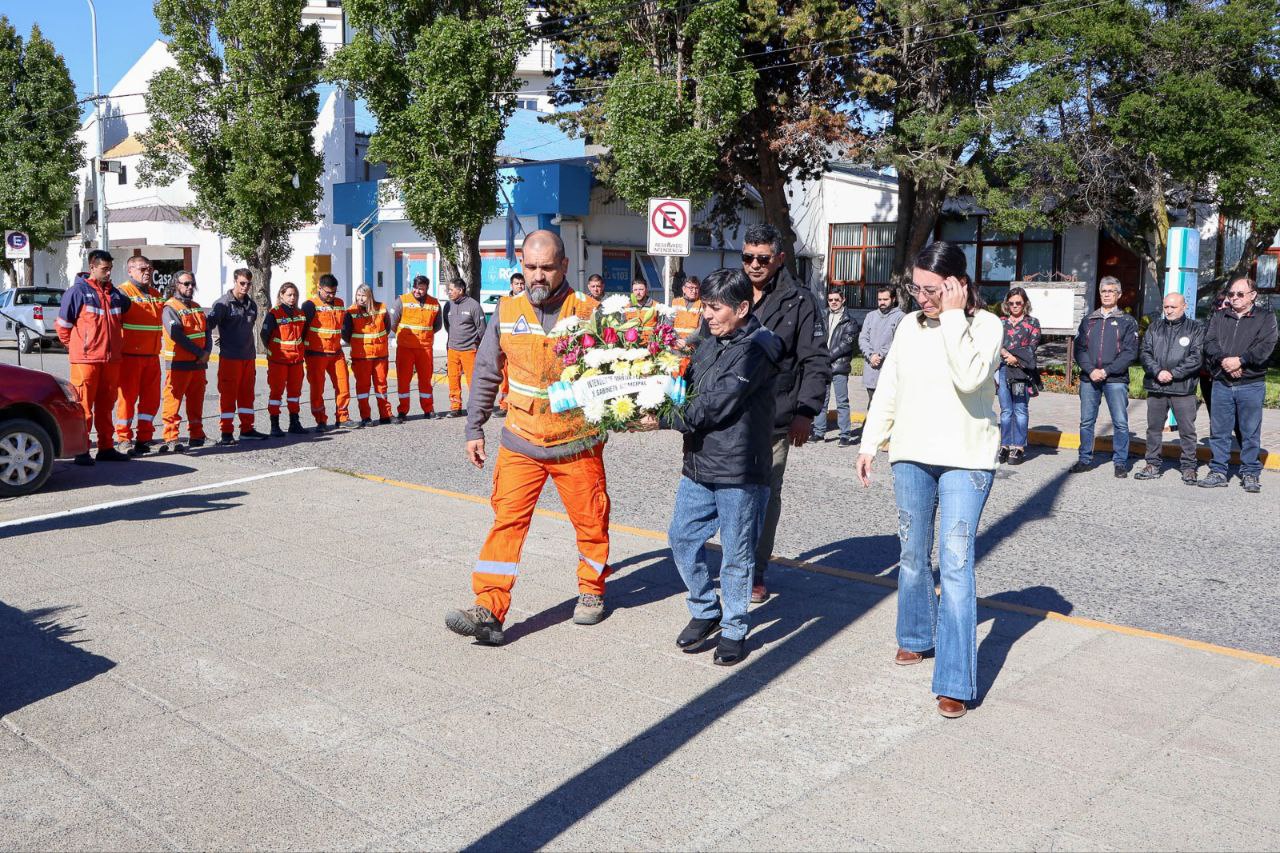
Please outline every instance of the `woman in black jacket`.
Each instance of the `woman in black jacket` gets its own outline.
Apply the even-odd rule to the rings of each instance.
[[[1028,436],[1029,420],[1028,399],[1037,395],[1041,382],[1036,360],[1036,350],[1041,338],[1041,327],[1037,320],[1030,316],[1031,305],[1024,289],[1020,287],[1011,287],[1003,303],[1004,337],[1000,353],[1003,363],[997,375],[997,390],[1000,408],[1001,447],[998,461],[1019,464],[1023,461]]]

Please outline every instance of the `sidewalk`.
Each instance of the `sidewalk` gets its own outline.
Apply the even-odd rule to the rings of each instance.
[[[477,647],[443,629],[443,610],[469,601],[468,569],[492,517],[485,499],[310,470],[7,531],[9,556],[0,608],[0,763],[0,836],[13,848],[617,850],[1076,849],[1262,850],[1280,847],[1280,722],[1265,712],[1280,692],[1280,660],[1038,612],[1019,603],[1020,590],[1002,594],[979,611],[981,705],[960,721],[937,716],[928,687],[932,666],[893,667],[894,598],[890,576],[864,584],[820,567],[779,567],[770,577],[777,595],[754,609],[749,659],[731,670],[674,649],[673,636],[687,619],[680,584],[659,532],[615,527],[609,617],[597,627],[574,627],[573,530],[553,513],[541,512],[528,539],[505,648]],[[326,535],[283,542],[276,519],[300,514],[324,494]],[[406,518],[449,518],[449,535],[428,540]],[[228,481],[246,470],[226,464]],[[156,542],[183,543],[166,554]]]
[[[1075,395],[1044,392],[1029,401],[1030,432],[1028,444],[1063,449],[1079,448],[1079,398]],[[1261,439],[1263,469],[1280,471],[1280,409],[1264,409]],[[1131,437],[1130,451],[1133,461],[1140,461],[1146,447],[1146,400],[1130,400],[1128,410]],[[1111,452],[1113,428],[1104,402],[1096,424],[1095,450]],[[1211,457],[1208,445],[1210,422],[1207,409],[1200,405],[1197,415],[1198,457],[1202,463],[1207,463]],[[865,417],[867,398],[859,377],[851,377],[849,388],[854,421],[860,424]],[[1179,459],[1181,453],[1176,430],[1165,430],[1161,456],[1170,459]],[[831,429],[835,428],[836,413],[832,408],[828,416]],[[1238,464],[1238,446],[1233,443],[1232,464]]]

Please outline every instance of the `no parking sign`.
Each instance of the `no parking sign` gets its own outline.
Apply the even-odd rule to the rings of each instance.
[[[5,230],[5,257],[11,260],[30,259],[31,255],[29,236],[24,232],[13,230]]]
[[[651,198],[649,204],[647,249],[650,256],[688,256],[690,252],[690,237],[691,204],[689,199],[665,198]]]

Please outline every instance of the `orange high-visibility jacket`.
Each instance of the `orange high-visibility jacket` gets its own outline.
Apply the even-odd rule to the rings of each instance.
[[[299,309],[288,309],[278,305],[268,312],[274,323],[275,333],[268,342],[268,356],[270,361],[282,364],[295,364],[303,361],[303,341],[306,318]]]
[[[397,330],[397,347],[415,350],[421,349],[432,350],[433,345],[435,321],[441,310],[440,301],[428,295],[424,303],[419,303],[412,293],[401,294],[400,318]]]
[[[550,410],[548,388],[558,380],[564,368],[561,357],[554,353],[554,339],[547,335],[525,295],[500,299],[497,312],[499,325],[499,346],[505,357],[509,386],[506,429],[538,446],[551,447],[586,438],[598,431],[586,422],[581,409],[575,409],[555,414]],[[570,291],[562,304],[558,321],[575,314],[582,320],[588,320],[599,304],[595,300]]]
[[[388,341],[387,312],[384,303],[374,303],[373,311],[368,311],[360,306],[352,306],[346,310],[351,323],[350,346],[350,355],[352,359],[363,359],[386,358],[388,354]]]
[[[672,323],[678,335],[683,338],[691,334],[697,330],[701,322],[703,302],[699,299],[691,302],[682,297],[672,300],[672,307],[676,309]]]
[[[160,352],[163,332],[161,315],[166,301],[162,294],[152,287],[141,288],[130,280],[117,287],[131,300],[130,306],[122,316],[123,336],[123,352],[128,355],[152,356]]]
[[[183,333],[195,344],[204,346],[207,327],[204,309],[194,302],[189,306],[175,296],[162,306],[172,309],[180,319]],[[184,347],[176,346],[167,329],[163,333],[163,347],[161,353],[163,359],[175,362],[194,362],[199,359]]]
[[[307,327],[305,337],[305,348],[308,353],[316,353],[328,355],[336,355],[341,353],[342,349],[341,333],[343,318],[345,314],[345,304],[342,299],[335,297],[331,306],[317,300],[307,300],[314,311],[314,318]]]

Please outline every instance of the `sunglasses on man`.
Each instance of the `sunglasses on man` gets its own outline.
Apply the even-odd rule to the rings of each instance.
[[[751,265],[753,262],[761,267],[768,266],[771,262],[774,256],[769,254],[760,255],[743,252],[741,258],[744,265]]]

